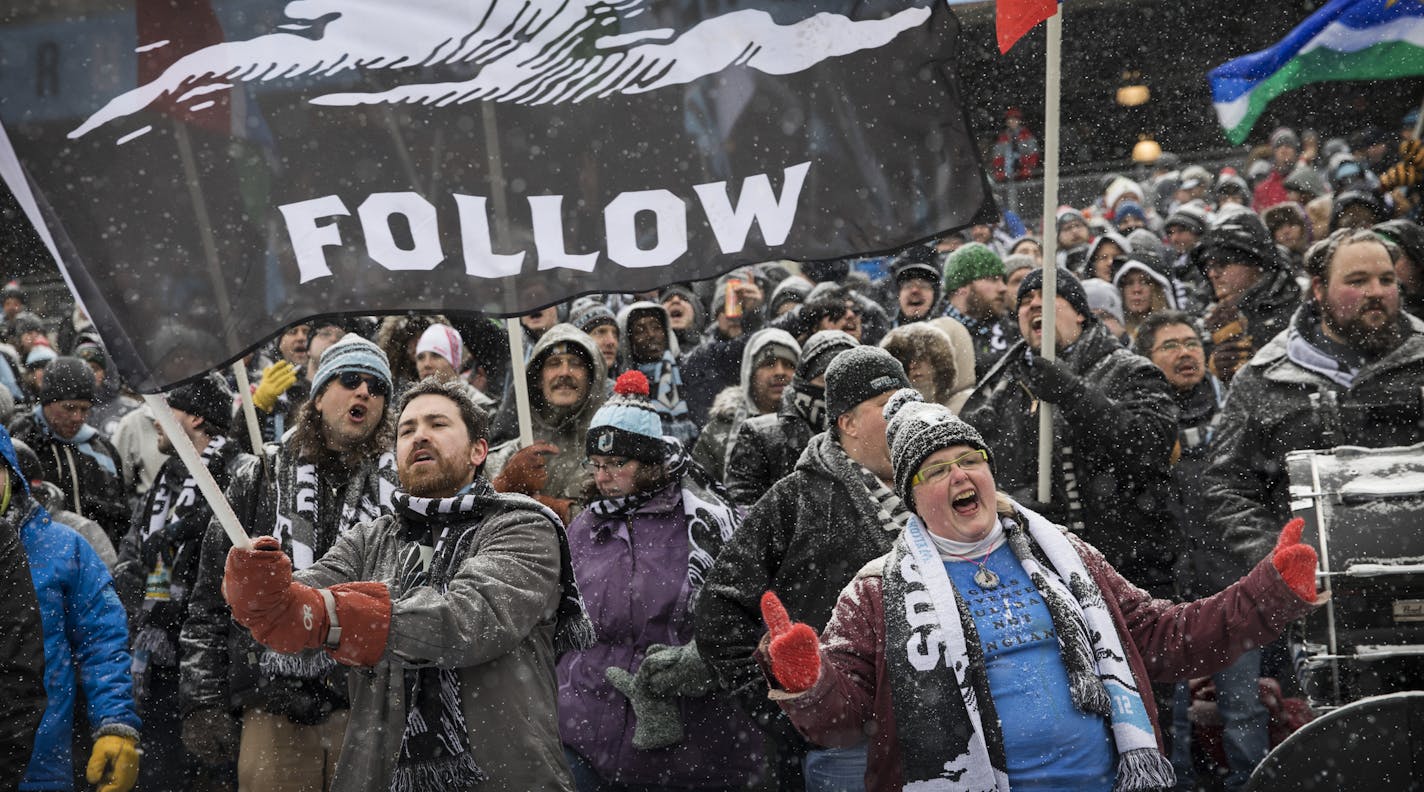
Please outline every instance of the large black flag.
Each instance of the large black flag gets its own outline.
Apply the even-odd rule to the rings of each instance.
[[[8,0],[0,35],[0,117],[11,146],[0,145],[0,166],[20,200],[40,216],[71,285],[102,332],[125,378],[143,391],[158,390],[231,360],[291,321],[321,314],[433,310],[518,314],[586,291],[636,291],[714,275],[738,264],[785,258],[807,260],[892,250],[994,213],[953,68],[959,27],[943,0],[718,0],[714,1],[592,0],[137,0],[129,11],[55,15],[52,0]]]

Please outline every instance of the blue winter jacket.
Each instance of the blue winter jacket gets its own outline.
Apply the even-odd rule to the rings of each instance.
[[[29,497],[25,478],[16,474],[18,467],[9,435],[0,428],[0,454],[25,494],[9,507],[28,510],[20,531],[40,607],[44,635],[45,685],[48,700],[21,790],[73,790],[72,746],[76,684],[83,686],[91,728],[96,731],[106,726],[137,729],[141,726],[133,698],[125,612],[118,598],[109,571],[85,539],[70,527],[53,521],[46,510]]]

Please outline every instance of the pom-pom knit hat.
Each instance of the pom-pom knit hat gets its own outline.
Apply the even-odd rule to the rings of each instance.
[[[665,458],[666,446],[663,440],[662,420],[649,401],[649,380],[639,371],[633,370],[621,374],[615,383],[614,394],[592,417],[586,440],[586,453],[590,455],[620,456],[647,462],[661,462]]]
[[[991,467],[993,462],[992,453],[977,430],[940,404],[925,402],[917,391],[908,388],[896,392],[885,405],[884,412],[887,422],[887,435],[894,474],[894,489],[909,508],[914,508],[913,492],[909,482],[929,456],[941,449],[956,445],[965,445],[988,452]]]

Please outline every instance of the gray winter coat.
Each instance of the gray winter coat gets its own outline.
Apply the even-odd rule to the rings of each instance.
[[[400,557],[410,543],[400,538],[404,518],[389,515],[356,526],[341,536],[321,560],[294,576],[297,581],[320,588],[351,581],[382,581],[388,585],[393,606],[386,653],[376,667],[355,670],[349,675],[351,708],[345,741],[332,784],[333,792],[386,792],[397,761],[407,712],[403,671],[433,664],[460,670],[461,700],[474,758],[488,778],[479,788],[482,792],[517,792],[574,789],[558,737],[554,639],[557,608],[561,599],[559,538],[554,525],[536,503],[520,495],[495,495],[484,510],[483,524],[444,595],[426,585],[402,591],[399,579]]]
[[[1283,465],[1287,451],[1330,448],[1343,445],[1378,447],[1409,445],[1424,441],[1424,321],[1405,314],[1410,330],[1403,343],[1380,359],[1361,368],[1348,388],[1287,358],[1286,333],[1278,334],[1252,358],[1233,380],[1219,423],[1212,464],[1206,475],[1210,501],[1217,504],[1210,517],[1212,528],[1222,533],[1230,547],[1245,563],[1252,563],[1269,553],[1282,526],[1290,517],[1288,478]],[[1300,321],[1307,307],[1300,308],[1292,322]]]

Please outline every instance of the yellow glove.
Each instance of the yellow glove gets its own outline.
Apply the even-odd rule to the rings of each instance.
[[[263,373],[262,380],[253,393],[253,402],[256,407],[268,413],[272,412],[279,397],[284,393],[296,382],[297,376],[295,368],[284,359],[268,366]]]
[[[87,768],[86,776],[89,783],[97,786],[96,792],[129,792],[135,785],[138,777],[140,756],[137,740],[133,737],[109,734],[96,739]]]

